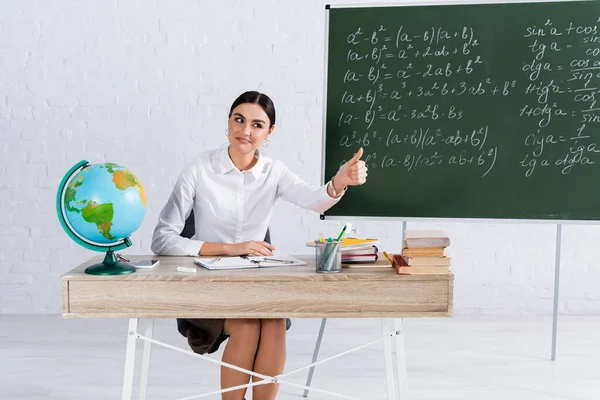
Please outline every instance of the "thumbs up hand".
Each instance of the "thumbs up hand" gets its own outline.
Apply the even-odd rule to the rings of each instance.
[[[348,161],[340,167],[333,180],[336,191],[340,192],[347,186],[353,186],[365,184],[367,175],[367,168],[364,161],[360,159],[363,154],[363,148],[361,147],[351,160]]]

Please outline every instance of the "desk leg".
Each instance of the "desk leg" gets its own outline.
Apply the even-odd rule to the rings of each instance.
[[[127,334],[127,344],[125,362],[124,376],[122,396],[122,400],[131,400],[133,384],[135,361],[135,354],[137,338],[136,338],[138,323],[138,318],[133,318],[129,320],[129,326]]]
[[[140,385],[139,396],[139,400],[146,400],[149,374],[149,368],[151,352],[151,347],[152,343],[150,341],[146,340],[144,344],[143,358],[142,365]],[[152,339],[153,335],[154,319],[150,318],[147,323],[145,333],[145,337]]]
[[[313,354],[312,363],[315,363],[317,359],[324,330],[326,324],[327,318],[323,318],[321,324],[320,329],[315,347]],[[306,386],[310,387],[312,379],[314,369],[314,365],[310,368],[306,383]],[[303,393],[303,397],[307,397],[309,390],[305,389]]]
[[[396,362],[398,385],[398,392],[401,400],[408,400],[407,370],[406,363],[405,349],[403,327],[401,318],[395,318],[392,323],[393,325],[395,335],[393,339],[393,345]]]
[[[392,337],[391,337],[393,326],[389,323],[393,320],[389,318],[381,318],[382,328],[382,335],[388,337],[383,341],[384,347],[385,368],[386,372],[387,396],[387,400],[396,400],[394,378],[394,368],[393,363],[392,342],[391,344]]]
[[[398,318],[382,318],[382,335],[388,337],[384,341],[384,352],[386,372],[387,396],[387,400],[408,400],[407,379],[404,339],[402,329],[402,319]]]

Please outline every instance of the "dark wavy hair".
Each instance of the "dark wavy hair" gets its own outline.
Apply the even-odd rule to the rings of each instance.
[[[235,100],[231,106],[229,113],[230,118],[234,109],[241,104],[248,103],[257,104],[265,111],[270,121],[269,129],[274,125],[276,120],[276,116],[275,107],[273,102],[270,97],[265,94],[255,91],[248,91],[243,93]]]

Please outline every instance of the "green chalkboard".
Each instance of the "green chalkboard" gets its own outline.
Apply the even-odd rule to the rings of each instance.
[[[323,217],[428,218],[547,220],[600,220],[600,4],[597,0],[554,2],[329,8],[327,12],[325,129],[324,136],[324,179],[328,180],[362,145],[369,173],[366,185],[350,188],[342,201],[325,213]]]

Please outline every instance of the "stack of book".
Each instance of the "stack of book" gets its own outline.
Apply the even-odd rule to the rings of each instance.
[[[378,259],[378,247],[375,245],[367,245],[369,246],[350,248],[346,248],[342,247],[342,263],[346,264],[359,263],[375,263]]]
[[[378,248],[379,240],[375,239],[365,239],[345,237],[341,239],[341,244],[342,264],[375,264],[379,258],[378,255]],[[309,242],[305,244],[311,247],[315,247],[315,242]]]
[[[446,253],[446,249],[450,244],[450,239],[443,230],[406,230],[401,255],[397,255],[393,256],[394,264],[398,274],[448,274],[449,270],[451,259]]]
[[[379,240],[375,239],[370,239],[350,238],[346,237],[342,239],[341,247],[342,259],[342,264],[354,264],[375,263],[378,259],[378,248]]]

